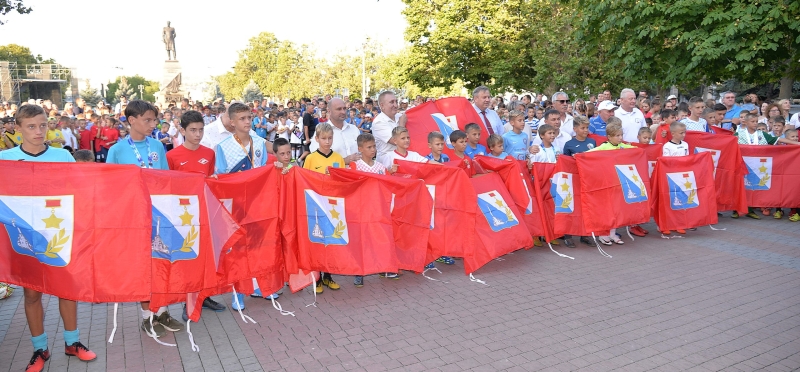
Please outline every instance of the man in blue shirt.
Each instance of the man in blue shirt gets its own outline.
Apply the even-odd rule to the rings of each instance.
[[[47,146],[44,142],[48,128],[46,114],[40,106],[28,104],[20,107],[15,115],[16,130],[20,132],[23,138],[22,144],[10,150],[0,152],[0,160],[30,161],[43,162],[74,162],[74,158],[66,150]],[[26,371],[33,371],[38,372],[42,370],[46,361],[50,358],[47,335],[44,329],[44,309],[41,301],[42,293],[32,289],[24,288],[24,306],[34,352]],[[84,361],[90,361],[96,359],[96,354],[91,351],[79,341],[79,331],[77,327],[77,302],[59,298],[59,308],[64,327],[65,354],[69,356],[75,356]]]
[[[589,124],[588,129],[590,133],[602,136],[606,136],[606,123],[610,117],[614,116],[614,111],[616,107],[611,101],[605,100],[600,103],[597,108],[598,112],[598,116],[594,117],[589,120]]]
[[[736,93],[729,91],[722,93],[722,103],[726,106],[727,110],[725,114],[723,119],[720,124],[724,127],[731,126],[737,127],[740,122],[740,118],[741,106],[736,105],[735,101]]]

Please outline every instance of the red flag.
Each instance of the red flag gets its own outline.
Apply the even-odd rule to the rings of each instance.
[[[539,210],[540,207],[533,188],[533,180],[527,168],[527,163],[524,161],[516,161],[510,158],[502,159],[497,159],[486,156],[476,156],[474,162],[478,164],[484,169],[495,172],[501,177],[517,208],[520,215],[531,235],[536,236],[545,236],[545,228]]]
[[[588,138],[590,138],[594,140],[597,145],[598,146],[607,141],[607,138],[608,137],[590,133],[588,134]]]
[[[470,123],[476,123],[482,127],[481,136],[479,143],[486,145],[486,140],[489,135],[485,129],[481,118],[467,99],[462,97],[449,97],[425,103],[410,109],[406,111],[407,122],[406,127],[408,128],[411,140],[410,150],[423,154],[427,154],[431,152],[427,145],[427,136],[431,131],[440,131],[445,136],[445,146],[443,152],[453,159],[455,158],[452,145],[448,137],[452,131],[459,129],[463,131],[465,126]]]
[[[49,163],[0,161],[0,171],[5,182],[0,182],[0,222],[5,226],[0,231],[0,281],[15,284],[66,299],[89,302],[136,302],[149,300],[151,289],[151,222],[150,199],[139,168],[111,164]]]
[[[716,224],[718,220],[716,205],[716,191],[713,175],[713,164],[709,151],[693,155],[676,157],[660,157],[657,163],[653,178],[653,196],[651,201],[652,213],[656,223],[660,230],[671,230],[692,228],[705,225]]]
[[[769,146],[747,145],[739,145],[748,172],[745,178],[745,186],[748,206],[791,208],[800,208],[800,146],[787,145]]]
[[[470,274],[493,259],[522,248],[529,248],[534,244],[531,235],[521,220],[519,212],[513,207],[514,203],[510,195],[504,186],[502,178],[496,173],[490,173],[483,176],[470,179],[474,191],[477,195],[477,205],[480,213],[475,220],[475,228],[479,239],[476,239],[473,251],[464,258],[465,273]]]
[[[544,229],[544,238],[549,242],[553,240],[557,237],[554,233],[554,212],[555,206],[553,198],[551,194],[551,179],[555,171],[556,163],[541,163],[537,162],[533,164],[531,171],[534,182],[534,192],[538,203],[541,207],[539,210],[540,216]]]
[[[230,289],[228,285],[235,283],[237,292],[252,293],[253,289],[251,278],[257,278],[262,294],[268,295],[283,287],[286,277],[284,259],[281,243],[279,216],[278,172],[272,165],[231,174],[219,175],[219,179],[207,179],[208,186],[221,203],[228,209],[236,222],[245,229],[245,236],[223,254],[219,270],[219,292],[226,292]]]
[[[734,131],[727,129],[711,125],[713,126],[709,126],[710,129],[713,134],[726,135],[734,135]]]
[[[575,159],[569,156],[559,156],[555,165],[555,172],[550,179],[550,194],[554,209],[549,213],[553,216],[554,226],[553,232],[556,237],[562,236],[566,234],[582,236],[590,236],[592,232],[586,229],[584,223],[584,215],[581,204],[581,178],[576,163]]]
[[[430,232],[426,262],[430,262],[442,256],[464,257],[474,247],[475,231],[464,226],[474,226],[477,211],[476,196],[465,173],[455,168],[439,165],[398,161],[400,171],[404,173],[409,177],[419,178],[425,181],[426,186],[432,191],[434,204],[434,218],[433,228]]]
[[[585,226],[588,231],[603,232],[620,227],[647,222],[650,218],[650,210],[648,200],[650,191],[649,178],[647,174],[647,162],[644,150],[636,148],[630,149],[603,151],[594,151],[576,154],[575,158],[580,176],[582,205]]]
[[[392,193],[391,206],[390,210],[391,214],[396,252],[400,269],[421,272],[429,261],[426,261],[427,244],[433,224],[433,200],[429,189],[422,180],[401,178],[344,169],[330,169],[331,179],[339,181],[356,181],[363,178],[371,178],[377,180]]]
[[[748,172],[741,155],[737,137],[733,136],[717,135],[694,131],[687,131],[685,139],[689,146],[690,154],[706,151],[711,153],[715,170],[714,174],[717,193],[717,211],[735,210],[742,214],[747,213],[747,203],[744,185],[744,177]]]
[[[671,130],[670,129],[670,125],[666,124],[659,125],[654,133],[652,133],[652,139],[655,144],[660,144],[662,145],[672,140]]]
[[[367,275],[382,272],[398,272],[399,266],[392,229],[391,209],[391,192],[379,180],[368,178],[347,182],[335,181],[331,177],[296,167],[285,176],[293,178],[293,182],[285,182],[286,192],[293,196],[293,209],[287,208],[285,219],[295,217],[295,222],[288,225],[287,233],[293,236],[286,240],[293,241],[298,268],[308,271],[312,270],[347,275]]]
[[[474,161],[469,158],[466,156],[462,159],[454,158],[457,160],[452,160],[443,164],[446,166],[460,169],[464,171],[468,177],[472,177],[479,173],[486,173],[482,170],[478,172],[478,167]]]

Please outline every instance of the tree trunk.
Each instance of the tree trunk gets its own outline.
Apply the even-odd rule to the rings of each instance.
[[[792,88],[794,83],[794,79],[787,77],[783,77],[780,81],[779,99],[791,99]]]

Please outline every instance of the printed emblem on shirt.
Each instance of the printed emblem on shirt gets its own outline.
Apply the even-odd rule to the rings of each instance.
[[[74,199],[73,195],[47,196],[2,196],[0,198],[0,221],[5,227],[13,249],[16,253],[36,258],[43,264],[58,267],[65,267],[70,263],[74,229]]]
[[[551,195],[553,196],[555,207],[555,213],[573,213],[574,209],[574,197],[573,178],[573,174],[564,172],[559,172],[554,174],[551,180]]]
[[[154,163],[159,161],[159,156],[157,152],[154,151],[150,153],[150,157]]]
[[[348,231],[345,212],[345,199],[340,197],[332,197],[319,194],[312,190],[304,189],[305,199],[305,207],[307,220],[309,240],[314,243],[324,244],[325,246],[332,245],[347,245],[349,241]]]
[[[686,172],[666,173],[669,187],[670,207],[674,210],[680,210],[694,208],[699,206],[699,199],[697,193],[697,187],[694,171],[688,171]]]
[[[642,179],[635,165],[615,165],[616,170],[622,189],[624,200],[628,203],[635,203],[647,201],[647,192]]]
[[[197,161],[201,164],[205,164],[204,165],[208,163],[209,161],[207,159],[203,158],[202,158]]]
[[[773,157],[753,157],[743,156],[743,159],[747,167],[748,173],[745,177],[745,188],[748,190],[769,190],[771,187],[771,178],[773,166]]]
[[[479,208],[486,219],[491,229],[495,232],[515,226],[519,223],[509,206],[501,195],[495,190],[478,194],[478,199],[477,199]]]
[[[200,209],[198,195],[151,195],[152,209],[151,257],[155,259],[164,259],[173,262],[181,260],[190,260],[199,257],[200,241]]]

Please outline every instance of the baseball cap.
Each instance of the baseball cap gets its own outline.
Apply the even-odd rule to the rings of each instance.
[[[667,98],[667,102],[668,100],[677,99],[677,96],[673,95],[669,95]]]
[[[5,117],[1,119],[1,120],[3,124],[10,123],[15,123],[15,119],[16,118],[8,116],[10,117]]]
[[[602,101],[597,107],[598,110],[613,110],[617,108],[617,106],[613,104],[610,100],[604,100],[606,101]]]
[[[405,99],[405,98],[401,100],[401,103],[408,103],[408,99]]]

